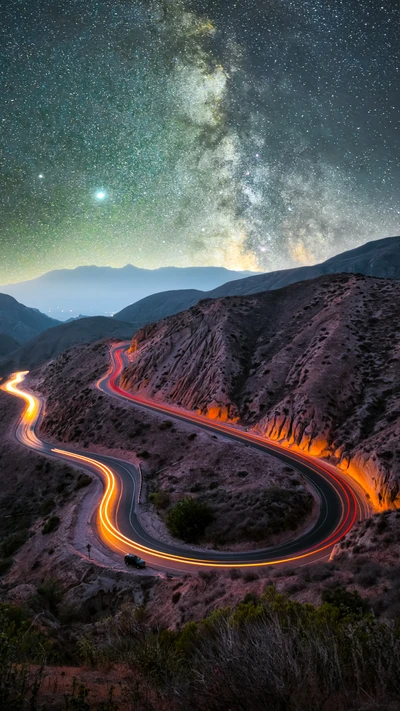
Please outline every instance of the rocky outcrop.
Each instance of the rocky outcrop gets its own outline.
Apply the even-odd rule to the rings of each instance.
[[[400,284],[396,281],[370,278],[359,275],[335,275],[261,294],[201,302],[190,310],[146,327],[137,333],[132,344],[132,362],[124,372],[121,384],[128,389],[224,420],[239,421],[288,446],[330,458],[361,482],[376,507],[399,506],[400,449],[397,443],[400,432],[400,313]]]

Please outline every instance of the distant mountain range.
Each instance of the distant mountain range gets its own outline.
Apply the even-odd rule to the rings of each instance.
[[[130,265],[117,269],[108,267],[84,266],[71,270],[63,269],[49,272],[35,279],[19,283],[0,286],[0,292],[14,297],[24,303],[37,308],[63,321],[77,316],[83,313],[89,316],[98,315],[112,315],[127,305],[155,293],[177,289],[198,289],[202,291],[212,290],[227,282],[255,274],[251,272],[237,272],[218,267],[191,267],[185,268],[167,267],[154,270],[143,269]]]
[[[400,280],[400,236],[373,242],[335,257],[319,265],[251,276],[226,283],[208,291],[193,289],[168,290],[148,296],[123,309],[112,318],[102,317],[78,317],[63,323],[49,317],[35,309],[26,307],[7,294],[0,294],[0,371],[2,375],[18,368],[31,368],[59,354],[73,345],[90,343],[106,338],[129,339],[142,327],[188,309],[202,300],[228,296],[247,295],[280,289],[284,286],[325,275],[343,272],[360,273],[370,276],[390,278]],[[101,290],[99,284],[100,272],[106,272],[106,280],[101,299],[107,299],[109,283],[122,273],[129,274],[139,272],[141,281],[144,272],[151,275],[169,273],[168,280],[172,272],[187,279],[190,271],[197,278],[206,272],[213,274],[213,269],[203,268],[190,270],[170,269],[148,272],[131,267],[120,270],[89,268],[57,273],[70,277],[85,273],[92,275],[91,289]],[[47,282],[48,294],[55,279],[54,289],[57,294],[56,273],[52,272],[40,278]],[[219,280],[224,275],[239,274],[216,268]],[[26,282],[30,289],[33,282]],[[75,289],[71,283],[71,294]],[[125,282],[122,278],[121,291]]]
[[[363,275],[400,280],[400,237],[391,237],[367,243],[362,246],[338,255],[322,263],[309,267],[302,267],[256,275],[226,283],[212,290],[200,293],[193,290],[170,291],[151,295],[125,308],[114,316],[119,319],[130,322],[135,331],[145,325],[187,309],[191,307],[200,300],[239,295],[246,295],[279,289],[294,283],[314,279],[320,276],[338,273],[359,273]]]

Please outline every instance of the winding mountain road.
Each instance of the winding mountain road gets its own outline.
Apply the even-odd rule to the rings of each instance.
[[[179,571],[204,568],[256,567],[281,564],[303,565],[327,558],[333,547],[351,528],[355,522],[370,514],[369,506],[361,489],[355,482],[327,463],[303,453],[292,452],[252,432],[246,431],[238,426],[213,421],[199,415],[134,395],[122,389],[119,384],[120,375],[128,359],[126,343],[111,347],[111,366],[108,373],[98,381],[97,387],[109,396],[130,401],[137,407],[149,409],[192,424],[264,451],[289,464],[307,478],[316,491],[320,501],[320,510],[318,518],[311,530],[293,540],[267,549],[239,552],[193,550],[183,545],[173,545],[155,539],[143,528],[137,515],[140,480],[137,468],[129,462],[112,457],[78,450],[69,446],[58,447],[38,437],[37,433],[43,413],[44,400],[21,387],[27,372],[17,373],[1,388],[25,400],[26,406],[15,432],[15,437],[21,444],[46,456],[68,461],[96,473],[104,483],[104,491],[99,505],[97,520],[98,533],[105,544],[120,555],[130,552],[138,553],[145,558],[149,566],[163,570]]]

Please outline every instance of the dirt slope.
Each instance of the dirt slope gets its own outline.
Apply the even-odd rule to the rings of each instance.
[[[162,492],[166,503],[159,512],[163,516],[170,505],[189,494],[206,502],[215,511],[215,521],[207,529],[202,544],[229,546],[240,544],[245,547],[253,542],[271,544],[277,540],[275,536],[293,537],[293,530],[283,514],[291,505],[299,509],[294,526],[299,531],[308,526],[317,511],[316,505],[310,512],[310,498],[305,480],[292,469],[265,453],[252,449],[241,443],[231,442],[183,422],[169,420],[164,415],[141,410],[130,403],[117,401],[100,393],[93,385],[99,377],[105,373],[110,364],[108,343],[100,343],[71,349],[36,373],[35,387],[47,397],[46,411],[41,430],[44,437],[87,447],[93,451],[106,451],[133,462],[142,461],[147,494]],[[168,535],[153,506],[149,503],[144,512],[147,527],[157,536],[164,537]],[[276,504],[281,512],[281,528],[278,532],[273,521]],[[257,514],[253,519],[247,512],[252,506]],[[271,500],[267,506],[264,501],[265,495]]]
[[[399,505],[400,451],[398,440],[400,429],[400,283],[393,280],[376,279],[357,275],[334,275],[256,295],[203,301],[188,311],[139,330],[131,343],[132,363],[123,373],[122,385],[134,392],[142,392],[156,399],[172,402],[215,418],[243,421],[274,439],[317,455],[330,456],[362,482],[376,506]]]

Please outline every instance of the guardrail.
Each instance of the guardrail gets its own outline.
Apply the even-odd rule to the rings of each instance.
[[[141,502],[141,498],[143,486],[143,474],[141,465],[140,462],[138,466],[139,474],[139,486],[138,490],[137,503],[140,504]]]

